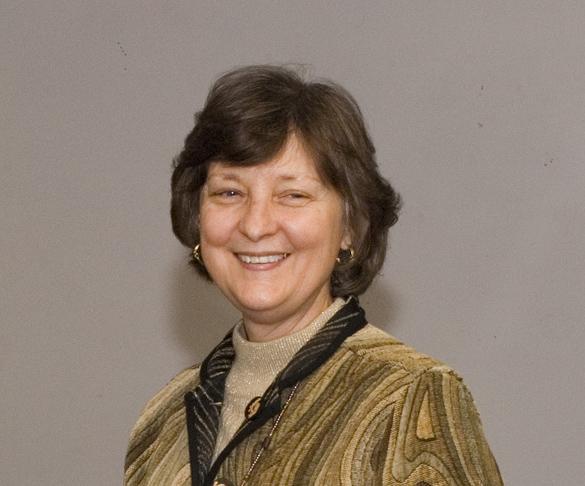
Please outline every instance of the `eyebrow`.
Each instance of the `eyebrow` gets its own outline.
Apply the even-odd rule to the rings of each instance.
[[[225,180],[229,180],[240,181],[240,177],[236,174],[230,173],[221,173],[217,174],[213,174],[209,175],[208,179],[215,178],[220,178]]]

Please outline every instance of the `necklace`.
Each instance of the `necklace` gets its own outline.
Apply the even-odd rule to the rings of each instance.
[[[247,482],[250,477],[252,472],[257,464],[264,451],[267,449],[274,434],[279,425],[284,414],[296,392],[299,385],[298,382],[293,388],[290,393],[280,412],[277,416],[271,429],[267,435],[263,440],[260,448],[251,464],[240,485],[241,486],[245,486],[248,484]]]

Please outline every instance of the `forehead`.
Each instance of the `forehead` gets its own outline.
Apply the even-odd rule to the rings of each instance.
[[[226,162],[219,161],[211,163],[208,170],[208,178],[218,177],[224,179],[234,179],[252,177],[256,179],[266,177],[275,180],[303,180],[301,179],[313,180],[323,184],[313,157],[310,155],[296,137],[291,136],[278,154],[274,157],[265,162],[250,166],[241,166]]]

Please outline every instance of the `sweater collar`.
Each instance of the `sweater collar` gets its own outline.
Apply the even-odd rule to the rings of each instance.
[[[247,339],[244,325],[241,320],[235,327],[232,334],[232,341],[235,353],[232,374],[236,369],[244,369],[253,370],[254,375],[260,377],[268,377],[267,386],[281,370],[285,368],[293,357],[340,309],[345,303],[344,299],[338,297],[333,303],[307,326],[298,331],[280,338],[265,342],[252,342]]]

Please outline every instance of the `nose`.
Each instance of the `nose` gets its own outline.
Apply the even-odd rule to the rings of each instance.
[[[258,241],[277,232],[278,226],[277,218],[275,216],[271,200],[266,197],[261,199],[250,199],[246,205],[242,209],[242,214],[240,220],[239,228],[242,234],[252,241]]]

